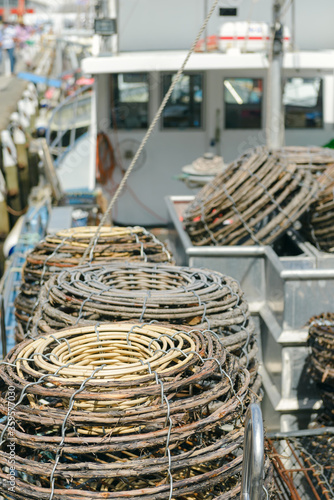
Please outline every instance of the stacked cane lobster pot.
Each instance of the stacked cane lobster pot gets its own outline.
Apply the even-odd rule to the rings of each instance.
[[[317,199],[311,207],[310,215],[307,220],[307,225],[306,234],[310,241],[315,244],[318,249],[327,252],[334,252],[334,165],[330,165],[318,178],[320,189]]]
[[[234,279],[214,271],[173,266],[169,251],[143,228],[104,229],[100,238],[95,240],[87,263],[78,265],[95,231],[80,228],[79,232],[64,232],[46,238],[27,258],[22,289],[16,304],[19,323],[18,336],[25,339],[10,352],[0,370],[1,391],[0,406],[4,418],[0,423],[2,445],[0,494],[5,498],[71,500],[137,498],[141,500],[169,499],[173,498],[223,500],[236,497],[241,490],[245,414],[250,404],[259,401],[261,380],[257,372],[255,329],[244,294]],[[9,455],[6,446],[12,439],[15,443],[17,477],[14,496],[6,480]],[[266,460],[266,489],[270,490],[270,469]],[[15,404],[8,409],[8,395],[14,395]],[[11,412],[15,412],[15,429],[11,423]]]
[[[239,284],[235,280],[220,273],[203,269],[183,268],[171,265],[156,265],[148,263],[130,263],[116,262],[103,265],[81,266],[63,271],[49,280],[41,290],[39,304],[32,319],[31,332],[33,336],[51,332],[68,326],[85,325],[92,325],[97,322],[124,321],[137,320],[147,322],[157,321],[172,324],[189,326],[198,330],[209,330],[219,337],[221,344],[229,351],[241,358],[241,362],[256,370],[256,356],[257,348],[254,337],[254,324],[250,316],[249,308]]]
[[[75,327],[25,341],[12,350],[1,370],[2,389],[1,410],[6,413],[6,390],[13,390],[22,395],[16,402],[15,411],[17,428],[13,431],[9,422],[0,424],[4,442],[14,435],[16,444],[16,469],[15,496],[9,496],[5,480],[0,489],[5,498],[75,500],[136,498],[150,500],[174,498],[191,499],[234,499],[240,492],[240,474],[242,465],[243,417],[250,402],[255,400],[259,387],[258,377],[252,382],[248,370],[239,365],[237,358],[228,354],[217,338],[208,332],[159,324],[115,323],[96,326]],[[5,479],[4,467],[10,456],[5,450],[0,457],[2,469],[1,478]]]
[[[276,150],[276,154],[284,161],[291,163],[295,163],[298,167],[312,172],[318,175],[330,168],[334,165],[334,151],[329,148],[312,146],[308,147],[300,146],[286,146]]]
[[[199,192],[183,214],[184,226],[195,246],[212,245],[271,245],[288,229],[302,231],[306,237],[320,249],[326,251],[333,251],[334,245],[333,227],[334,221],[334,152],[328,149],[316,148],[289,147],[271,151],[264,147],[258,147],[247,152],[229,165]]]
[[[37,245],[27,257],[23,271],[21,290],[15,302],[16,309],[17,327],[16,337],[17,341],[23,340],[25,334],[30,327],[31,318],[36,308],[40,286],[53,274],[59,272],[65,268],[77,266],[96,231],[96,227],[80,227],[61,231],[53,235],[49,235]],[[93,246],[90,255],[90,261],[95,263],[115,259],[161,263],[171,262],[172,258],[166,247],[151,233],[141,227],[103,227],[98,239]]]
[[[286,156],[282,157],[279,152],[273,152],[262,147],[248,152],[229,165],[225,171],[218,175],[198,193],[183,215],[184,225],[194,245],[198,246],[207,245],[252,245],[256,244],[267,245],[272,243],[287,230],[294,225],[307,210],[316,196],[318,185],[311,171],[301,167],[297,163],[288,161]]]

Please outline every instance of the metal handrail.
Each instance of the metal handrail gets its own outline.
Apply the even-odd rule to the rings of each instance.
[[[322,427],[310,429],[298,430],[291,431],[285,432],[275,432],[267,433],[266,436],[269,439],[275,440],[280,439],[299,438],[310,437],[321,436],[325,434],[334,434],[334,426],[328,426],[326,427]]]
[[[259,404],[251,404],[246,413],[245,426],[245,434],[243,458],[242,484],[241,489],[241,500],[259,500],[262,498],[264,487],[263,481],[264,473],[264,432],[262,414]]]

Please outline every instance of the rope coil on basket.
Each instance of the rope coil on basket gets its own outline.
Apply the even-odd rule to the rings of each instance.
[[[310,366],[310,371],[312,376],[319,386],[325,407],[329,412],[333,419],[334,413],[334,313],[325,313],[310,320],[308,344],[311,348],[311,354],[309,358]]]
[[[36,300],[41,285],[55,273],[60,272],[65,268],[77,266],[96,231],[96,227],[79,227],[61,231],[53,235],[49,235],[42,241],[28,254],[23,270],[23,280],[20,292],[15,302],[16,310],[15,314],[22,333],[27,331],[27,325],[36,305]],[[90,262],[101,262],[111,259],[165,263],[172,262],[172,257],[166,246],[152,234],[142,227],[137,226],[133,227],[103,227],[98,238],[92,248],[89,257]]]
[[[39,333],[48,332],[69,326],[82,325],[93,325],[96,321],[103,322],[118,320],[160,321],[189,326],[202,330],[211,330],[219,334],[222,345],[238,356],[245,357],[244,362],[253,361],[257,351],[254,336],[254,324],[250,316],[248,305],[237,281],[218,272],[202,269],[138,263],[127,263],[116,262],[109,264],[78,267],[66,270],[54,276],[42,287],[37,308],[31,323],[30,335],[35,336]]]
[[[199,192],[193,201],[187,208],[183,216],[184,225],[194,245],[239,245],[268,244],[272,243],[304,214],[314,199],[317,193],[318,185],[310,171],[299,167],[294,163],[289,161],[288,155],[280,156],[280,152],[271,152],[264,148],[258,148],[248,152],[237,160],[229,165],[223,173],[219,174]]]
[[[8,455],[6,451],[9,425],[7,391],[15,388],[16,401],[14,406],[16,425],[9,434],[16,447],[16,498],[66,500],[135,498],[146,500],[174,498],[191,499],[213,499],[234,498],[240,492],[243,433],[242,421],[249,403],[255,399],[261,385],[258,378],[252,382],[248,371],[239,364],[238,360],[226,352],[216,337],[208,333],[175,327],[170,325],[121,323],[67,329],[24,342],[11,351],[0,369],[1,390],[0,409],[6,420],[0,423],[2,451],[0,455],[0,478],[4,478]],[[6,496],[6,481],[1,481],[0,493]]]

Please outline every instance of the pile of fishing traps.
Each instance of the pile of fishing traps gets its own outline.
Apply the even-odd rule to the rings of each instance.
[[[156,321],[188,326],[203,330],[210,330],[218,334],[222,344],[227,350],[242,358],[244,363],[255,369],[254,365],[257,349],[254,337],[254,324],[250,316],[248,304],[237,281],[218,272],[202,269],[179,267],[170,265],[123,262],[114,262],[109,264],[85,266],[68,269],[54,275],[42,288],[29,333],[33,336],[71,326],[82,325],[93,325],[97,322],[106,322],[123,320]]]
[[[308,343],[311,348],[310,363],[311,376],[315,379],[320,389],[326,412],[327,412],[333,421],[334,417],[334,313],[326,313],[312,319],[310,325]]]
[[[248,304],[237,281],[218,272],[205,269],[177,267],[173,265],[113,262],[103,265],[80,266],[57,273],[42,287],[27,336],[32,337],[70,326],[83,325],[92,325],[102,322],[133,320],[150,322],[156,321],[188,326],[202,330],[209,330],[218,335],[222,345],[230,352],[239,357],[252,373],[257,370],[255,332],[254,323],[250,315]],[[25,337],[17,334],[18,340],[22,341]]]
[[[246,153],[237,160],[229,165],[225,171],[217,176],[199,192],[193,201],[187,208],[183,215],[184,226],[194,245],[251,245],[258,244],[265,245],[274,243],[287,229],[301,226],[299,220],[317,196],[318,184],[310,168],[304,168],[306,162],[304,157],[298,164],[293,159],[297,153],[295,149],[285,151],[270,151],[263,147],[259,147]],[[329,161],[333,161],[332,155]]]
[[[79,227],[61,231],[53,235],[49,235],[37,245],[27,257],[23,270],[21,290],[15,302],[17,323],[18,323],[18,338],[21,338],[26,331],[35,306],[40,287],[49,277],[65,268],[77,266],[80,262],[84,253],[96,231],[96,227]],[[172,262],[172,257],[164,244],[144,228],[137,227],[103,227],[91,250],[88,260],[94,263],[102,262],[112,259],[161,263]]]
[[[10,352],[0,370],[1,392],[0,406],[2,414],[10,417],[0,423],[2,450],[0,455],[1,471],[0,494],[7,498],[49,500],[119,499],[128,498],[143,500],[176,499],[210,499],[223,500],[236,497],[240,491],[240,474],[242,466],[243,419],[249,403],[257,399],[260,383],[258,376],[252,382],[248,370],[240,365],[238,359],[228,353],[214,335],[172,325],[123,323],[69,328],[21,343]],[[9,492],[7,465],[10,455],[7,444],[15,442],[16,464],[15,494]],[[8,394],[15,395],[15,405],[8,406]],[[10,423],[15,412],[15,427]]]
[[[328,252],[334,252],[334,166],[330,165],[318,178],[318,180],[320,187],[316,201],[311,206],[309,215],[306,222],[306,234],[309,240],[320,250]]]

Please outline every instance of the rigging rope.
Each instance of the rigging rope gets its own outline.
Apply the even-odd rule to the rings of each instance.
[[[97,229],[95,234],[92,238],[89,245],[83,255],[80,264],[83,264],[90,252],[95,240],[98,239],[101,230],[112,210],[132,171],[138,159],[162,114],[165,107],[175,87],[179,81],[190,58],[194,51],[196,46],[210,19],[217,5],[219,0],[214,0],[213,4],[190,49],[181,67],[178,71],[155,116],[141,143],[141,144],[124,176],[121,181],[116,192],[109,205]]]

